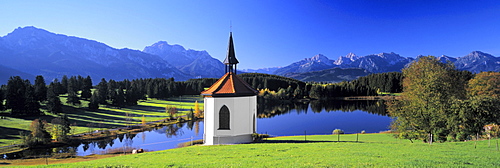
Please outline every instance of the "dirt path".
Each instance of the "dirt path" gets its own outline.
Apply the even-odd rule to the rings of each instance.
[[[123,154],[108,154],[106,155],[92,155],[80,157],[71,158],[59,159],[51,158],[45,159],[47,158],[27,159],[18,159],[8,160],[0,159],[0,167],[9,166],[16,166],[35,165],[39,165],[54,164],[71,163],[78,162],[87,161],[106,158],[117,156],[121,156]]]

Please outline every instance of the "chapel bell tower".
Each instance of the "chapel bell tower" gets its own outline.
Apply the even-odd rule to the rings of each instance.
[[[233,42],[232,33],[231,31],[229,39],[229,44],[226,57],[223,63],[225,64],[225,75],[223,76],[208,89],[200,93],[204,96],[204,107],[205,111],[204,124],[204,145],[230,144],[247,143],[253,141],[252,134],[256,132],[257,102],[257,96],[258,91],[254,89],[242,79],[236,75],[237,71],[235,66],[240,62],[236,59]]]

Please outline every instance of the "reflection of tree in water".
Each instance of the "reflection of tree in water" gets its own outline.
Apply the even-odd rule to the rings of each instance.
[[[122,142],[125,136],[125,134],[118,134],[117,137],[118,137],[120,142]]]
[[[122,146],[126,147],[123,149],[127,149],[131,147],[133,143],[133,138],[134,138],[136,134],[133,134],[129,132],[125,134],[124,145]]]
[[[200,124],[200,120],[199,120],[195,122],[195,128],[194,126],[195,136],[198,136],[199,132]]]
[[[296,110],[298,114],[303,112],[307,113],[309,105],[312,112],[319,113],[326,110],[328,112],[333,111],[352,112],[358,110],[364,111],[372,114],[376,114],[380,115],[387,116],[386,107],[384,101],[382,100],[377,101],[373,100],[358,100],[354,101],[340,100],[315,100],[308,102],[302,102],[280,101],[271,101],[259,99],[258,110],[258,118],[268,118],[273,117],[279,115],[290,113],[291,110]]]
[[[195,121],[191,120],[187,122],[187,127],[189,130],[193,130],[194,124]]]
[[[84,151],[84,152],[88,150],[90,146],[89,147],[89,142],[83,142],[83,147],[82,147]]]

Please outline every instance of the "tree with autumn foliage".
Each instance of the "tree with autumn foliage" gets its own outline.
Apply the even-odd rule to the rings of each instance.
[[[479,96],[488,96],[499,99],[500,97],[500,72],[482,72],[477,74],[476,74],[474,78],[469,81],[467,90],[470,97]]]
[[[50,143],[51,139],[51,135],[46,131],[46,126],[47,128],[48,124],[46,121],[38,119],[34,119],[30,125],[30,129],[31,133],[27,134],[22,133],[24,134],[21,135],[25,145],[29,146],[33,146],[42,145]]]
[[[197,118],[204,118],[204,115],[202,110],[200,110],[198,101],[195,101],[194,108],[194,116]]]
[[[168,106],[168,104],[165,108],[166,112],[169,114],[169,118],[172,120],[175,119],[175,116],[177,112],[177,108],[174,106]]]
[[[441,62],[436,58],[432,56],[422,57],[412,63],[407,68],[403,69],[403,91],[401,99],[388,102],[388,110],[391,116],[396,117],[392,125],[393,130],[395,130],[400,138],[413,139],[420,139],[431,143],[433,140],[445,141],[449,131],[447,128],[450,111],[448,109],[455,100],[465,98],[465,87],[468,79],[465,77],[456,76],[461,73],[451,64],[446,64]]]

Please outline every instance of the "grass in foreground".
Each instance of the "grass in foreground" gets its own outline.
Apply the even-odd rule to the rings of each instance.
[[[496,150],[494,140],[488,148],[488,141],[479,141],[476,149],[473,142],[458,142],[436,143],[430,145],[420,142],[411,143],[406,140],[399,140],[394,138],[389,134],[359,134],[359,142],[356,142],[356,134],[352,135],[341,135],[339,143],[336,135],[321,135],[307,136],[305,142],[303,136],[272,138],[263,143],[232,145],[202,146],[196,146],[139,154],[121,156],[89,161],[66,164],[49,165],[49,167],[500,167],[500,152]]]

